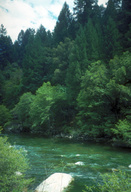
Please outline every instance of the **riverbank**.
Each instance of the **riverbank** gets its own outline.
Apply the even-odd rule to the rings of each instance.
[[[76,133],[78,132],[74,132],[71,134],[62,134],[64,133],[53,135],[46,135],[43,133],[34,133],[26,132],[26,134],[30,135],[34,135],[39,137],[50,138],[58,138],[70,140],[76,142],[90,142],[103,144],[107,144],[111,146],[125,148],[131,148],[131,144],[123,142],[124,141],[114,138],[104,137],[96,138],[87,136],[89,135],[81,134]],[[21,130],[19,127],[21,126],[18,126],[18,130],[16,125],[15,124],[15,130],[13,127],[13,129],[8,127],[7,129],[6,127],[5,133],[23,134],[25,134],[25,133],[22,128]]]
[[[101,138],[103,137],[99,138],[95,138],[91,137],[93,138],[83,135],[82,137],[82,135],[78,136],[77,137],[72,135],[67,135],[62,134],[54,136],[54,138],[59,138],[72,140],[76,142],[76,141],[85,142],[93,142],[103,144],[101,143],[106,144],[108,144],[115,147],[130,148],[131,148],[131,145],[128,144],[123,142],[122,140],[114,139],[107,137]]]

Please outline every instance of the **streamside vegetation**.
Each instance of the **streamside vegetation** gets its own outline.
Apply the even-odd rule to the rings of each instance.
[[[108,0],[107,7],[99,6],[95,0],[75,0],[73,13],[71,13],[68,4],[64,3],[63,7],[60,13],[53,32],[48,31],[41,25],[37,31],[30,28],[25,31],[21,30],[16,41],[13,44],[11,38],[7,34],[5,27],[1,24],[0,31],[0,125],[5,130],[9,130],[21,132],[37,133],[43,135],[50,136],[55,135],[66,134],[71,135],[76,138],[81,137],[85,139],[94,138],[92,139],[103,138],[110,140],[124,142],[127,146],[131,146],[131,4],[130,0]]]
[[[85,186],[85,190],[82,191],[84,192],[111,192],[109,191],[116,192],[121,192],[125,191],[126,192],[130,192],[131,188],[131,176],[124,172],[120,171],[116,173],[115,172],[111,174],[108,173],[101,175],[101,182],[99,182],[95,185],[97,186]]]
[[[0,192],[18,192],[27,191],[28,186],[33,182],[33,179],[29,178],[26,177],[26,172],[29,168],[29,165],[27,160],[22,150],[18,150],[14,148],[16,147],[11,146],[8,142],[6,137],[1,137],[0,135]]]

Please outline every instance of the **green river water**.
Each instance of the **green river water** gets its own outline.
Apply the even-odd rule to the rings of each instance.
[[[95,181],[99,181],[99,175],[101,174],[108,173],[112,171],[112,169],[120,169],[127,172],[131,175],[131,168],[128,167],[131,165],[131,149],[123,148],[118,148],[110,146],[105,144],[101,144],[89,142],[84,143],[80,142],[76,142],[69,140],[65,139],[61,139],[55,138],[51,139],[28,135],[14,135],[10,134],[12,135],[7,135],[11,144],[17,148],[22,148],[26,154],[29,160],[31,169],[27,173],[28,177],[32,177],[35,178],[35,182],[32,186],[32,191],[37,186],[50,175],[56,172],[62,172],[70,174],[75,178],[74,182],[72,186],[69,190],[69,192],[80,192],[84,189],[84,185],[93,185]]]

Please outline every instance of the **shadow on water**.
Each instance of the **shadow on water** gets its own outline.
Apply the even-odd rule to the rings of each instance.
[[[131,169],[128,167],[131,163],[131,149],[113,147],[102,143],[102,144],[90,142],[80,142],[67,139],[50,138],[46,138],[40,137],[33,135],[24,135],[26,134],[18,135],[14,135],[10,134],[12,135],[8,135],[9,141],[11,144],[17,148],[23,148],[29,160],[31,169],[27,173],[28,177],[32,177],[35,178],[35,182],[32,188],[34,188],[38,185],[45,179],[52,174],[56,172],[63,172],[71,174],[75,180],[69,192],[80,192],[84,189],[84,185],[93,185],[99,178],[100,173],[106,173],[110,172],[114,169],[120,169],[127,172],[131,173]]]

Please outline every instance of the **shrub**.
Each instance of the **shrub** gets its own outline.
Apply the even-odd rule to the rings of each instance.
[[[5,124],[6,123],[9,121],[10,121],[11,117],[11,115],[8,109],[9,108],[5,108],[7,107],[3,105],[0,105],[0,126],[2,126],[2,128]]]
[[[25,172],[27,171],[28,167],[28,163],[25,157],[21,152],[20,150],[17,150],[13,147],[7,142],[7,138],[4,138],[0,137],[0,192],[23,192],[31,182],[33,180],[29,179],[26,179],[25,176]]]
[[[97,184],[96,186],[92,186],[90,187],[86,186],[86,190],[82,191],[85,192],[130,192],[131,190],[131,176],[124,172],[120,171],[117,173],[107,174],[101,175],[102,179],[102,182]]]
[[[32,93],[28,92],[26,93],[25,93],[21,96],[19,101],[12,111],[12,114],[16,117],[15,122],[18,125],[19,123],[22,127],[22,132],[23,130],[25,131],[29,131],[29,129],[31,125],[29,111],[30,113],[30,106],[33,101],[34,97],[35,97]],[[19,129],[17,125],[17,127],[18,131]]]
[[[116,139],[123,141],[124,141],[124,143],[130,146],[131,146],[131,121],[125,119],[123,120],[119,120],[114,129],[112,129],[112,130],[115,135]]]

